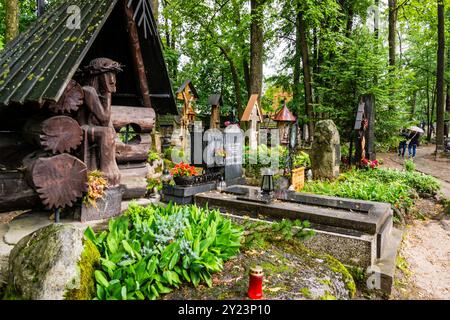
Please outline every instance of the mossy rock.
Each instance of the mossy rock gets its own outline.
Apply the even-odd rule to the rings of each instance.
[[[81,258],[78,264],[78,268],[80,276],[80,284],[78,288],[66,291],[65,300],[90,300],[96,296],[96,290],[95,279],[94,274],[95,270],[99,268],[101,255],[97,248],[89,239],[84,242],[84,250],[81,256]]]
[[[93,271],[99,265],[100,253],[90,241],[84,241],[84,230],[70,225],[54,224],[39,230],[23,239],[15,246],[10,255],[8,284],[4,298],[9,299],[34,300],[57,300],[72,299],[81,300],[92,299],[95,295],[95,283],[93,277]]]

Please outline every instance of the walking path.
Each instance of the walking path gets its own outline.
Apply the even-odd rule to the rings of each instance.
[[[430,208],[424,208],[424,203],[415,203],[420,209],[434,214],[428,214],[425,220],[415,220],[412,225],[407,227],[401,249],[399,263],[404,271],[397,270],[397,282],[392,298],[397,299],[450,299],[450,217],[443,214],[444,207],[430,203],[426,204]],[[414,160],[418,171],[434,176],[441,182],[443,195],[450,200],[450,159],[444,158],[435,159],[433,155],[434,147],[426,146],[418,149],[417,156]],[[395,154],[380,154],[379,158],[384,160],[384,166],[399,169],[403,167],[404,160]]]

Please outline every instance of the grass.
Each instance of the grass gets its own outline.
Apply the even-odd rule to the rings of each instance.
[[[375,169],[373,170],[352,170],[342,174],[337,180],[331,181],[315,181],[306,185],[303,192],[354,199],[389,203],[399,209],[412,207],[413,199],[417,198],[418,194],[428,194],[435,195],[440,189],[440,184],[435,178],[418,172],[402,171],[390,169]]]

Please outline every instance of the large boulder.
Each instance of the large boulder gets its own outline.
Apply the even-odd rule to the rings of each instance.
[[[37,231],[23,238],[14,248],[11,252],[9,260],[9,275],[6,299],[44,300],[89,299],[94,296],[95,284],[93,277],[94,268],[99,262],[100,256],[95,246],[89,241],[83,242],[83,229],[71,225],[53,224]]]
[[[335,178],[339,176],[340,158],[340,138],[338,130],[336,126],[332,120],[324,120],[317,123],[315,128],[314,139],[312,146],[311,160],[313,173],[315,178],[320,179],[322,178],[331,179]]]

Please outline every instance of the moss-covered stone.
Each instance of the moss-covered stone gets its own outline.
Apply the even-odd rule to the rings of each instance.
[[[305,298],[309,299],[313,298],[312,297],[311,291],[307,288],[302,288],[299,290],[300,292]]]
[[[65,295],[65,300],[90,300],[94,298],[96,294],[94,273],[96,269],[100,266],[100,259],[101,255],[96,246],[90,241],[86,240],[84,243],[84,249],[80,260],[78,264],[78,268],[80,280],[79,288],[72,289],[67,291]]]
[[[39,300],[62,300],[67,290],[71,290],[76,288],[80,288],[80,271],[78,265],[81,256],[84,249],[83,244],[83,230],[70,225],[54,224],[41,229],[22,239],[14,248],[11,252],[9,260],[9,270],[8,285],[5,298],[12,299]]]
[[[255,247],[255,242],[249,247],[243,248],[243,252],[237,257],[226,263],[223,271],[213,275],[213,288],[196,289],[189,285],[184,286],[170,294],[163,299],[247,299],[249,269],[256,264],[262,266],[264,271],[264,298],[269,299],[280,299],[284,300],[299,299],[350,299],[354,294],[354,282],[347,270],[340,262],[329,256],[313,252],[297,241],[266,239],[267,241],[260,247]]]

